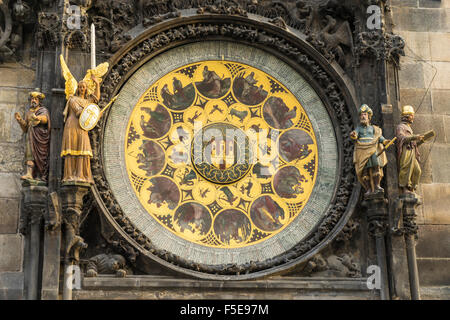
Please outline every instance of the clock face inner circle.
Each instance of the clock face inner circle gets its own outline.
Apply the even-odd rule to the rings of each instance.
[[[226,123],[214,123],[201,129],[194,136],[191,152],[192,162],[193,166],[202,178],[216,184],[230,184],[236,182],[244,177],[249,170],[251,165],[250,152],[250,143],[255,143],[258,141],[250,141],[249,137],[245,134],[243,130],[233,125]]]
[[[301,214],[312,193],[316,181],[318,162],[318,145],[311,121],[297,98],[280,82],[265,72],[247,64],[224,60],[205,60],[186,65],[170,71],[147,88],[131,112],[126,131],[125,151],[126,169],[133,191],[146,212],[162,226],[177,237],[202,246],[220,248],[239,248],[262,242],[281,232]]]

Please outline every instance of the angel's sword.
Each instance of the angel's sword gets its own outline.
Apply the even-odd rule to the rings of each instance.
[[[96,68],[96,55],[95,38],[95,26],[92,22],[91,27],[91,68],[92,70]]]

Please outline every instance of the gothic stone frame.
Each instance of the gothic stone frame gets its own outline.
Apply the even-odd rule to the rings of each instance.
[[[95,183],[92,189],[95,199],[102,214],[102,220],[115,231],[115,242],[128,243],[137,251],[142,263],[149,263],[155,261],[173,270],[203,279],[232,280],[253,279],[275,273],[283,273],[306,261],[330,243],[341,231],[354,211],[359,198],[360,187],[357,183],[353,167],[353,146],[350,141],[349,134],[357,121],[356,104],[350,90],[351,84],[345,80],[342,70],[335,62],[331,63],[309,44],[305,40],[306,36],[293,29],[285,30],[270,23],[264,18],[204,14],[172,19],[155,25],[144,31],[128,43],[109,60],[111,69],[104,79],[100,104],[104,105],[114,97],[134,72],[152,58],[174,47],[204,40],[229,40],[256,47],[269,53],[285,62],[305,78],[315,90],[326,107],[333,124],[338,145],[338,163],[339,175],[333,198],[323,219],[307,237],[288,251],[276,257],[255,263],[218,265],[208,265],[191,262],[164,250],[156,249],[148,238],[135,228],[125,216],[110,190],[103,170],[102,155],[103,136],[109,112],[91,132],[94,156],[92,166]]]

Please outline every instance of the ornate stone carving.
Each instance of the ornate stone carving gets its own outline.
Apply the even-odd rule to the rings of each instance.
[[[415,208],[417,206],[421,204],[421,202],[418,198],[414,197],[405,197],[403,200],[404,211],[403,212],[403,230],[405,234],[409,235],[413,235],[417,240],[418,227],[416,222],[417,214]]]
[[[120,255],[116,254],[99,254],[89,259],[86,269],[86,277],[95,277],[99,274],[114,274],[118,277],[124,277],[131,272],[129,270],[127,273],[126,262],[124,257]]]
[[[180,17],[181,15],[182,14],[178,11],[174,12],[170,12],[162,15],[160,15],[153,16],[149,18],[144,18],[143,25],[146,28],[152,25],[163,21],[168,19]]]
[[[393,225],[391,230],[394,235],[412,235],[417,238],[418,227],[416,222],[417,214],[415,208],[421,204],[421,200],[412,193],[406,193],[400,195],[395,204],[395,208],[393,220]]]
[[[350,219],[342,230],[340,234],[335,238],[335,241],[340,242],[344,242],[349,241],[358,230],[359,230],[360,226],[359,222],[356,221],[352,219]]]
[[[111,69],[104,81],[104,92],[102,96],[102,102],[106,101],[114,94],[114,90],[133,67],[146,56],[155,52],[167,46],[171,46],[180,41],[200,39],[218,35],[230,39],[240,39],[250,43],[254,43],[277,50],[281,54],[294,60],[314,77],[318,83],[322,87],[332,110],[339,124],[337,129],[342,137],[349,137],[352,124],[351,114],[336,83],[330,77],[324,69],[302,51],[299,47],[285,39],[274,35],[268,31],[237,24],[210,23],[203,23],[189,24],[161,31],[138,44],[122,57]],[[164,250],[157,250],[145,236],[135,228],[117,205],[104,177],[99,156],[100,152],[100,145],[94,142],[92,167],[95,181],[100,196],[119,227],[123,230],[145,250],[169,262],[182,267],[203,272],[227,275],[246,273],[264,270],[287,262],[299,257],[320,243],[335,227],[346,210],[352,193],[355,179],[352,166],[352,146],[348,145],[342,150],[343,162],[342,177],[336,195],[336,201],[331,207],[327,216],[320,225],[315,233],[283,255],[259,262],[251,262],[241,265],[232,264],[228,265],[204,265],[190,262]],[[100,141],[102,123],[90,132],[94,141]]]
[[[366,210],[367,219],[368,225],[368,231],[371,236],[378,237],[383,237],[387,230],[387,208],[386,206],[388,201],[384,197],[384,193],[376,193],[374,194],[370,194],[364,197],[364,202],[363,200],[362,205]]]
[[[376,58],[376,60],[385,60],[394,63],[398,66],[400,57],[405,55],[404,49],[405,45],[405,42],[401,36],[389,33],[385,33],[381,31],[366,31],[358,34],[355,41],[355,56],[357,64],[359,65],[361,57],[366,56],[372,56]]]
[[[61,27],[61,20],[60,16],[56,13],[44,12],[38,12],[38,20],[36,36],[37,45],[39,49],[47,49],[54,48],[60,44],[61,39],[60,35]]]
[[[7,2],[3,2],[1,3],[0,4],[0,8],[1,14],[3,18],[2,20],[4,27],[0,27],[0,62],[4,60],[7,57],[12,55],[13,51],[7,45],[10,39],[12,28],[12,20],[10,12],[8,7],[8,3]]]
[[[317,254],[312,258],[308,261],[305,267],[302,272],[303,273],[309,276],[316,277],[330,276],[341,277],[348,277],[352,278],[361,277],[361,266],[357,263],[352,255],[348,254],[335,255],[331,255],[325,258],[321,254]]]
[[[336,60],[345,69],[348,63],[346,60],[346,51],[351,55],[353,48],[353,39],[351,26],[348,20],[351,16],[345,3],[339,4],[334,1],[324,0],[326,1],[297,1],[297,14],[305,24],[304,31],[307,36],[307,40],[330,61]]]
[[[275,18],[269,21],[271,23],[283,29],[287,30],[287,25],[283,18],[282,17],[278,17],[276,18]]]
[[[167,1],[163,0],[143,0],[142,3],[143,16],[148,18],[154,16],[159,15],[163,15],[167,13],[175,11],[176,7],[178,9],[186,8],[182,6],[188,6],[190,9],[196,6],[190,4],[191,1],[181,0],[171,0]],[[204,1],[197,1],[198,4]]]
[[[24,27],[27,25],[31,25],[35,23],[34,9],[33,6],[35,5],[34,1],[18,0],[5,0],[0,3],[0,63],[6,60],[12,59],[13,60],[20,60],[21,56],[20,49],[22,48],[23,42]]]
[[[135,1],[131,0],[122,1],[106,0],[96,0],[87,12],[91,22],[95,24],[96,28],[97,50],[100,52],[108,52],[113,53],[120,49],[121,46],[131,39],[131,36],[127,34],[127,31],[134,27],[137,23],[137,11],[135,5]]]
[[[61,201],[57,193],[58,192],[53,192],[48,195],[49,201],[48,200],[49,204],[48,210],[46,214],[44,214],[45,225],[45,229],[50,231],[54,230],[60,226],[62,212]]]
[[[22,213],[20,218],[20,222],[19,229],[22,234],[28,234],[30,225],[38,224],[45,215],[47,211],[47,194],[48,190],[46,186],[41,186],[31,185],[28,181],[24,181],[22,190],[23,200],[23,208]]]
[[[215,1],[215,3],[211,5],[200,6],[198,10],[197,9],[197,13],[202,14],[208,13],[217,14],[239,15],[245,17],[247,17],[247,13],[240,5],[237,1],[233,1],[219,0],[220,1]]]
[[[335,28],[337,22],[332,16],[327,15],[328,22],[326,26],[316,34],[310,34],[307,40],[326,57],[330,61],[336,59],[339,64],[345,68],[347,66],[346,63],[344,50],[343,46],[345,46],[352,50],[353,44],[352,33],[350,29],[349,23],[346,21],[341,24],[339,28],[335,31],[331,32],[331,30]]]
[[[66,185],[61,187],[61,191],[63,215],[62,219],[65,233],[65,247],[64,252],[65,261],[68,262],[74,261],[76,263],[80,262],[79,261],[80,250],[88,248],[82,237],[80,237],[80,226],[82,215],[83,199],[89,190],[89,186],[85,185]]]
[[[250,13],[269,18],[272,23],[284,29],[288,26],[304,32],[307,36],[307,40],[322,54],[330,61],[336,60],[343,68],[348,68],[355,51],[357,59],[371,51],[370,47],[379,46],[379,42],[373,45],[374,38],[377,31],[360,33],[360,39],[355,41],[359,47],[354,51],[353,24],[357,14],[354,10],[361,4],[351,1],[340,2],[333,0],[302,0],[289,2],[262,0],[174,0],[169,1],[155,0],[144,0],[141,7],[132,0],[128,0],[119,2],[110,0],[100,0],[87,4],[82,4],[88,15],[82,14],[83,30],[66,32],[65,42],[73,46],[77,46],[87,51],[88,30],[83,27],[92,22],[97,26],[96,31],[99,41],[98,50],[108,53],[113,53],[133,37],[126,32],[138,25],[140,20],[145,28],[157,23],[181,16],[178,10],[195,8],[199,15],[209,14],[234,15],[245,17]],[[400,37],[392,34],[386,34],[382,51],[388,60],[404,54],[402,52],[404,44]],[[374,48],[376,53],[380,50]],[[51,34],[48,38],[54,38]],[[45,29],[48,34],[50,30]],[[367,3],[378,2],[379,0]]]

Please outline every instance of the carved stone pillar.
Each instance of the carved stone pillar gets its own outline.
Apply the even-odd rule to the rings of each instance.
[[[83,197],[90,191],[90,185],[86,184],[75,184],[73,185],[63,185],[61,188],[62,208],[63,214],[64,235],[65,243],[64,249],[65,257],[64,255],[65,262],[74,262],[78,263],[80,250],[87,247],[83,240],[79,235],[79,229],[83,203]]]
[[[382,301],[390,299],[387,269],[387,259],[386,255],[385,238],[388,224],[387,223],[388,212],[387,209],[387,200],[384,196],[384,193],[380,192],[381,193],[376,193],[365,196],[362,205],[365,208],[368,225],[368,231],[370,236],[374,238],[376,249],[377,263],[381,273],[381,284],[380,293]]]
[[[420,198],[410,192],[406,194],[401,194],[397,200],[396,211],[396,216],[394,221],[394,225],[392,229],[393,234],[398,235],[404,235],[408,266],[411,297],[412,300],[420,300],[420,291],[416,252],[415,247],[416,243],[418,227],[416,223],[416,207],[422,203]]]
[[[44,185],[36,185],[30,184],[27,180],[22,183],[23,209],[21,219],[21,232],[26,235],[26,243],[27,241],[25,256],[26,256],[24,269],[28,278],[27,297],[28,300],[34,300],[38,299],[39,260],[40,252],[40,232],[42,219],[46,214],[48,205],[47,200],[48,188]]]
[[[90,184],[73,184],[71,185],[63,185],[61,188],[62,210],[63,216],[62,215],[64,238],[64,258],[65,264],[64,277],[63,300],[72,300],[72,286],[73,266],[78,265],[80,250],[87,248],[87,245],[79,235],[83,201],[84,196],[90,191]]]

